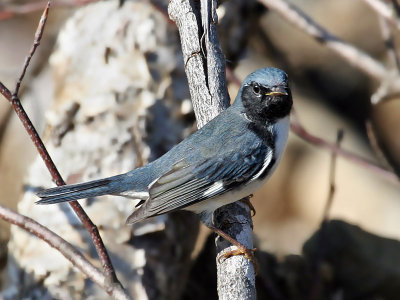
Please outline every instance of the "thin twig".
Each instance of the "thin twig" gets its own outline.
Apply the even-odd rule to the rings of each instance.
[[[326,232],[329,219],[329,214],[333,201],[335,190],[336,160],[337,162],[337,152],[333,151],[331,153],[330,171],[329,174],[329,189],[325,206],[323,214],[323,218],[320,227],[317,243],[317,253],[315,263],[315,275],[309,299],[311,300],[318,299],[319,294],[321,289],[321,264],[324,258],[325,254],[325,248],[324,246],[326,239],[327,232]],[[337,131],[337,137],[335,146],[340,149],[340,145],[343,138],[344,133],[342,129]]]
[[[20,119],[48,169],[53,179],[58,186],[65,185],[65,183],[50,156],[40,137],[24,109],[18,97],[12,96],[10,91],[0,82],[0,92],[6,99],[10,101],[17,115]],[[77,201],[74,201],[69,203],[76,214],[90,234],[93,240],[93,242],[98,253],[106,276],[110,282],[118,282],[115,272],[108,254],[97,228]]]
[[[400,60],[397,51],[392,32],[387,20],[381,16],[379,16],[379,20],[382,36],[384,40],[385,45],[387,49],[389,58],[397,69],[399,72],[400,70]]]
[[[0,93],[12,104],[13,108],[18,116],[38,151],[57,186],[66,185],[50,156],[40,137],[30,119],[26,113],[17,94],[18,83],[14,94],[0,82]],[[77,201],[74,201],[69,203],[72,208],[84,226],[90,234],[93,240],[94,245],[101,261],[107,280],[113,284],[120,284],[118,280],[113,266],[107,251],[101,238],[98,229],[85,212]],[[35,39],[34,44],[38,42],[43,33],[45,26],[45,22],[42,21],[43,17],[42,18],[38,30],[35,35]],[[22,79],[31,59],[27,59],[24,65],[23,71],[19,78]],[[48,3],[43,14],[46,17],[48,13],[49,3]],[[31,50],[30,55],[34,53],[36,48],[33,46]]]
[[[37,48],[40,44],[40,41],[42,37],[44,31],[44,27],[46,23],[48,15],[50,5],[50,1],[48,1],[40,19],[37,29],[35,33],[34,42],[30,50],[29,54],[26,58],[24,64],[23,69],[17,82],[14,93],[17,97],[20,87],[20,86],[25,75],[26,71],[35,52]]]
[[[392,25],[396,27],[398,29],[400,29],[400,21],[395,13],[394,7],[387,3],[387,2],[380,0],[364,0],[377,14],[381,16],[386,20]]]
[[[272,10],[278,13],[282,17],[292,24],[328,47],[345,59],[351,64],[378,81],[382,81],[387,75],[387,70],[381,63],[357,48],[341,40],[337,37],[330,33],[297,7],[283,0],[257,0]]]
[[[68,242],[44,226],[38,223],[32,219],[15,212],[5,207],[0,205],[0,218],[12,224],[16,225],[30,233],[38,237],[57,250],[76,267],[83,273],[106,291],[111,296],[115,299],[130,299],[129,295],[124,291],[122,287],[118,285],[113,285],[106,281],[106,277],[96,268],[77,250]]]
[[[362,157],[356,154],[338,147],[334,144],[329,142],[310,133],[297,121],[293,120],[291,123],[291,130],[301,138],[304,140],[309,142],[314,145],[323,147],[328,149],[347,159],[375,172],[379,174],[388,180],[395,183],[399,183],[399,180],[395,174],[372,161]]]
[[[338,153],[334,151],[332,151],[331,156],[330,168],[329,179],[329,190],[325,207],[323,215],[323,219],[325,222],[328,220],[329,212],[331,208],[333,202],[333,198],[335,191],[335,182],[336,166],[336,162]],[[337,133],[337,137],[336,142],[335,144],[336,148],[340,149],[340,145],[343,139],[344,133],[343,129],[339,129]]]

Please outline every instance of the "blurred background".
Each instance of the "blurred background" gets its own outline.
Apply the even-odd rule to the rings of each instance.
[[[289,75],[294,101],[294,118],[311,134],[334,145],[338,129],[344,129],[344,137],[340,147],[370,161],[370,166],[338,155],[334,179],[335,189],[329,218],[345,221],[329,223],[328,237],[355,248],[368,251],[343,257],[336,252],[327,254],[328,267],[321,271],[323,282],[329,282],[329,288],[317,295],[316,299],[372,299],[400,299],[400,247],[394,240],[400,240],[400,186],[394,172],[399,156],[400,143],[397,131],[400,125],[400,106],[396,93],[390,93],[377,105],[371,104],[371,97],[383,83],[364,73],[326,46],[294,26],[273,10],[256,1],[231,1],[223,3],[218,9],[221,46],[227,60],[230,97],[234,99],[239,87],[235,79],[243,80],[247,74],[261,67],[272,66],[285,70]],[[273,274],[265,275],[272,281],[264,281],[265,290],[259,293],[260,300],[264,296],[270,299],[313,299],[299,287],[314,287],[312,274],[307,286],[295,275],[292,288],[288,283],[290,274],[308,274],[300,257],[306,257],[318,249],[310,238],[320,228],[330,187],[330,164],[332,153],[329,148],[316,145],[291,131],[287,149],[279,167],[267,184],[253,196],[252,202],[257,212],[254,218],[254,231],[257,247],[272,257],[259,258],[262,266],[266,259]],[[100,39],[109,27],[99,31],[84,29],[78,23],[91,23],[81,9],[96,11],[97,1],[66,1],[53,4],[40,46],[32,61],[20,95],[37,129],[56,145],[51,136],[58,129],[56,119],[61,119],[70,101],[83,101],[87,95],[84,91],[88,85],[102,85],[102,89],[107,89],[107,84],[91,78],[92,73],[101,72],[94,65],[92,72],[66,70],[69,66],[92,68],[84,62],[97,41],[88,42],[98,33]],[[106,1],[114,8],[127,9],[132,2],[140,3],[134,11],[145,10],[169,30],[147,31],[145,26],[128,44],[130,53],[119,64],[134,68],[129,78],[136,81],[147,80],[141,91],[147,88],[156,95],[151,101],[140,93],[142,104],[130,113],[152,120],[162,119],[163,111],[172,120],[170,129],[151,127],[158,122],[145,123],[143,137],[153,136],[153,144],[144,149],[144,161],[153,159],[194,130],[194,118],[180,54],[177,28],[168,21],[165,2],[135,1]],[[398,72],[386,45],[381,17],[366,1],[328,0],[291,0],[295,5],[328,31],[379,61],[390,71]],[[7,101],[0,101],[0,203],[15,210],[26,189],[28,171],[36,155],[36,150]],[[1,1],[0,9],[0,81],[10,88],[14,86],[32,42],[43,4],[35,1]],[[376,269],[384,268],[381,277],[364,290],[360,287],[366,280],[351,282],[355,274],[340,274],[337,259],[346,264],[364,255],[365,261],[355,267],[359,274],[366,271],[359,266],[377,263]],[[10,237],[9,225],[2,221],[0,229],[2,266],[7,262],[7,243]],[[151,51],[141,44],[140,37],[149,38],[150,33],[156,35],[156,44],[161,40],[169,51]],[[192,258],[201,257],[208,231],[202,227]],[[100,111],[93,93],[85,110],[86,120]],[[216,295],[195,288],[199,299],[211,299]],[[393,25],[389,25],[396,45],[399,38],[398,29]],[[162,110],[158,106],[164,97],[171,98]],[[73,152],[74,145],[66,146],[64,140],[59,144]],[[113,59],[113,44],[106,55]],[[69,177],[77,172],[64,167]],[[388,172],[377,171],[372,165],[380,166]],[[70,32],[74,25],[78,28],[74,36]],[[397,1],[381,1],[389,6]],[[387,256],[387,261],[377,262],[382,256]],[[87,42],[81,42],[86,34],[90,35]],[[309,248],[304,248],[305,241],[309,241]]]

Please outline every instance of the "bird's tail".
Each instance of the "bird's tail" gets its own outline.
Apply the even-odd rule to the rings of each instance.
[[[118,194],[122,192],[126,185],[123,184],[124,178],[124,174],[111,177],[78,184],[66,185],[48,189],[38,192],[37,195],[42,199],[36,202],[38,204],[52,204],[71,201],[86,198],[104,195],[109,194]]]

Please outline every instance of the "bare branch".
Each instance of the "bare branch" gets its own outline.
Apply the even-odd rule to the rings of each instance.
[[[186,75],[188,80],[191,97],[196,117],[198,128],[202,127],[206,123],[217,115],[226,108],[217,102],[213,102],[207,83],[205,66],[206,68],[207,66],[202,57],[202,52],[199,35],[198,37],[199,30],[195,13],[189,1],[176,1],[172,0],[168,7],[169,14],[171,19],[176,22],[179,30],[182,45],[183,59],[184,59]]]
[[[48,1],[46,6],[43,12],[36,31],[35,35],[34,42],[31,48],[28,56],[25,60],[24,64],[23,69],[17,82],[14,93],[17,97],[19,90],[20,86],[25,75],[26,71],[35,52],[37,48],[40,44],[40,41],[42,37],[44,29],[47,19],[50,5],[50,1]]]
[[[384,1],[380,0],[364,0],[377,14],[381,16],[386,20],[392,25],[396,27],[398,29],[400,29],[400,21],[397,16],[396,17],[395,11],[391,5]]]
[[[395,46],[394,38],[387,20],[381,16],[379,16],[379,21],[381,29],[382,36],[384,40],[385,45],[387,49],[389,57],[393,64],[397,69],[399,72],[400,70],[400,61],[399,57],[397,53],[396,44]]]
[[[375,172],[379,174],[391,182],[398,183],[399,181],[396,175],[392,172],[380,166],[374,162],[360,156],[349,151],[343,149],[334,144],[324,140],[311,134],[297,121],[291,121],[291,130],[300,137],[314,145],[319,146],[326,148],[335,153],[347,159]]]
[[[205,124],[230,105],[226,89],[225,76],[225,60],[219,48],[218,38],[215,27],[217,22],[215,10],[217,1],[211,0],[202,0],[203,10],[202,14],[204,19],[200,23],[196,20],[201,14],[193,9],[190,0],[171,0],[168,7],[170,18],[175,21],[179,29],[181,40],[186,73],[194,109],[199,128]],[[217,259],[218,292],[220,299],[256,299],[254,266],[250,260],[241,255],[228,258],[221,262]],[[215,226],[222,230],[221,225],[229,223],[223,231],[248,248],[253,248],[252,235],[252,222],[249,206],[237,202],[218,209],[214,214]],[[231,244],[223,239],[217,239],[217,257],[230,250]],[[202,49],[201,44],[202,36],[205,40],[206,48]],[[203,24],[203,30],[199,30],[199,24]],[[206,58],[202,56],[204,49]]]
[[[272,10],[278,13],[282,17],[295,26],[314,38],[321,43],[322,43],[342,57],[355,67],[378,81],[382,81],[387,75],[387,70],[381,63],[357,48],[341,40],[316,23],[313,19],[302,11],[297,7],[283,0],[257,0]]]
[[[335,180],[337,157],[338,152],[332,151],[331,154],[331,158],[329,176],[329,189],[325,206],[323,214],[323,218],[320,227],[320,234],[318,237],[318,242],[317,253],[315,263],[315,272],[309,300],[319,299],[319,295],[321,290],[321,279],[322,281],[321,266],[325,254],[326,233],[329,216],[329,212],[331,208],[335,191]],[[337,137],[336,141],[335,146],[340,149],[340,145],[343,138],[344,133],[341,128],[337,133]]]
[[[201,0],[201,15],[203,31],[203,37],[206,47],[207,73],[207,84],[210,92],[212,103],[216,103],[215,107],[221,107],[224,109],[228,108],[230,103],[226,84],[225,59],[220,46],[217,30],[218,17],[216,13],[217,0]]]
[[[24,109],[17,94],[21,82],[24,76],[26,70],[37,46],[35,46],[36,42],[40,41],[44,28],[49,8],[49,2],[43,14],[35,36],[35,42],[25,63],[17,84],[15,92],[11,93],[9,89],[0,82],[0,93],[10,102],[38,151],[57,186],[66,185],[42,141],[38,133]],[[74,201],[69,203],[72,208],[92,237],[96,250],[102,263],[107,280],[115,284],[120,284],[117,277],[109,256],[97,228],[77,201]]]
[[[336,164],[338,152],[334,151],[332,151],[331,156],[330,168],[329,179],[329,190],[324,210],[323,219],[325,221],[329,220],[328,219],[330,210],[332,206],[334,194],[335,192],[335,184]],[[343,129],[339,129],[341,130],[338,130],[336,142],[335,144],[336,148],[340,149],[340,145],[343,139],[344,133]]]
[[[10,101],[16,113],[20,119],[43,160],[57,185],[65,185],[65,184],[40,137],[24,109],[18,97],[12,96],[10,91],[0,82],[0,93]],[[74,201],[69,203],[83,224],[90,234],[93,240],[93,242],[99,255],[101,261],[106,275],[110,282],[118,282],[115,272],[108,254],[97,228],[90,219],[77,201]]]
[[[83,273],[106,291],[111,296],[115,299],[130,299],[129,295],[126,293],[120,285],[109,282],[105,276],[96,268],[77,250],[70,244],[62,238],[42,225],[30,218],[17,213],[0,205],[0,218],[23,229],[41,239],[52,247],[56,249],[77,268]]]

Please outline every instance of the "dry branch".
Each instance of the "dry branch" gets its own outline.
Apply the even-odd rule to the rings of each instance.
[[[380,81],[384,80],[387,76],[388,71],[386,69],[381,63],[359,49],[343,41],[329,32],[317,23],[309,16],[294,5],[282,0],[257,0],[277,13],[293,25],[314,38],[321,43],[323,43],[327,48],[331,49],[346,60],[355,67],[373,78]]]
[[[400,29],[400,21],[397,16],[396,17],[395,11],[392,6],[384,1],[380,0],[364,0],[377,14],[381,16],[391,24],[395,26],[398,29]]]
[[[77,250],[73,246],[56,234],[30,218],[17,213],[0,205],[0,218],[23,229],[46,242],[47,244],[56,249],[77,268],[89,278],[101,287],[111,296],[115,299],[130,299],[130,298],[119,284],[114,284],[108,280],[101,271],[96,268]]]
[[[319,137],[315,136],[310,133],[297,121],[291,121],[291,131],[297,135],[304,140],[309,142],[314,145],[326,148],[335,153],[349,160],[358,164],[379,174],[391,182],[398,183],[399,181],[396,175],[391,171],[386,169],[372,161],[339,147],[335,143],[331,143]]]
[[[228,107],[229,103],[225,80],[225,60],[220,49],[216,29],[216,1],[202,0],[203,10],[203,17],[207,18],[207,22],[203,21],[203,30],[199,30],[198,25],[202,23],[195,18],[200,18],[200,11],[195,11],[188,0],[172,0],[169,4],[169,16],[177,23],[181,39],[185,68],[194,109],[199,128]],[[217,263],[218,277],[218,291],[220,299],[256,299],[254,266],[245,256],[235,256]],[[253,248],[252,237],[252,223],[250,209],[242,203],[234,203],[217,210],[214,214],[215,225],[244,245],[249,248]],[[231,244],[221,239],[217,239],[217,257],[230,250]],[[202,49],[201,44],[202,36],[199,36],[199,32],[203,32],[206,40],[206,49]],[[231,224],[225,228],[220,227],[225,223]],[[202,50],[206,52],[206,59],[202,55]]]
[[[20,76],[17,82],[15,90],[13,93],[0,82],[0,92],[12,105],[16,113],[20,119],[48,169],[51,174],[53,179],[58,186],[65,185],[65,183],[55,165],[40,137],[38,133],[24,109],[18,96],[18,92],[26,71],[29,65],[31,59],[34,54],[36,49],[40,43],[40,40],[43,34],[50,4],[48,1],[39,23],[38,28],[35,34],[33,45],[25,62]],[[102,263],[103,268],[108,281],[114,284],[120,284],[117,278],[115,271],[103,242],[100,236],[98,229],[90,219],[78,202],[74,201],[69,204],[90,234],[98,254]]]

